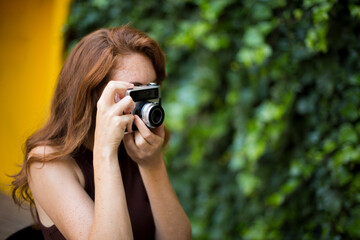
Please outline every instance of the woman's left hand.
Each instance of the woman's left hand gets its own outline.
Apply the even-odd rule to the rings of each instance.
[[[129,156],[138,164],[140,173],[148,196],[152,211],[156,228],[155,233],[157,239],[191,239],[191,225],[189,220],[181,206],[177,198],[176,194],[171,185],[163,158],[162,153],[162,147],[164,142],[165,134],[164,124],[154,129],[150,130],[138,116],[135,116],[135,123],[139,131],[125,134],[123,139],[126,150]]]
[[[149,168],[157,167],[162,160],[162,152],[161,152],[164,141],[165,133],[164,124],[154,129],[150,130],[139,117],[135,114],[135,123],[138,129],[138,131],[126,134],[123,139],[125,148],[127,152],[131,159],[135,161],[140,167]]]

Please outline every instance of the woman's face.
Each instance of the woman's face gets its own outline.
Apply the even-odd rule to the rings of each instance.
[[[115,62],[116,66],[110,73],[110,80],[121,81],[132,83],[136,86],[145,85],[156,81],[156,74],[154,68],[150,59],[144,55],[139,53],[134,53],[118,57]]]

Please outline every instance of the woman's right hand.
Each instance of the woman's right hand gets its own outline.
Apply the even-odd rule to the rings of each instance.
[[[135,86],[131,83],[119,81],[110,81],[105,87],[101,96],[97,103],[96,128],[95,126],[94,150],[100,151],[105,154],[116,154],[119,146],[124,136],[126,128],[130,131],[135,117],[130,112],[134,109],[135,105],[134,102],[130,96],[125,96],[126,90]]]

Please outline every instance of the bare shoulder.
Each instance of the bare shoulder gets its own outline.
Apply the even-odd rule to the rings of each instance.
[[[74,159],[67,157],[68,158],[57,159],[49,161],[41,162],[34,162],[30,164],[29,170],[30,170],[28,178],[30,185],[34,185],[30,183],[35,183],[35,185],[38,185],[37,183],[43,183],[43,181],[50,182],[57,182],[62,180],[65,178],[71,179],[80,183],[82,182],[82,175],[80,170]],[[47,146],[40,146],[31,150],[28,157],[36,157],[42,159],[44,159],[51,154],[55,152],[54,148]]]
[[[66,238],[74,238],[74,236],[80,234],[77,230],[83,230],[83,226],[79,225],[86,222],[85,226],[91,226],[91,222],[93,214],[93,202],[84,189],[83,176],[79,167],[74,159],[70,157],[41,162],[32,162],[29,168],[28,184],[35,203],[39,218],[42,224],[50,228],[54,223]],[[41,159],[56,151],[50,147],[38,147],[29,152],[29,157],[37,156]],[[83,221],[79,222],[80,217]]]

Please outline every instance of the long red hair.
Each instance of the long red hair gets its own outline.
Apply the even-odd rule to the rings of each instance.
[[[160,84],[165,77],[165,56],[156,41],[152,39],[144,33],[128,26],[121,26],[123,27],[108,29],[100,29],[86,36],[76,45],[67,58],[59,75],[55,93],[52,100],[50,116],[46,124],[27,139],[25,144],[23,165],[19,173],[15,175],[12,183],[13,189],[12,195],[15,202],[20,205],[25,201],[29,202],[32,210],[34,206],[34,202],[28,185],[29,167],[33,162],[44,162],[71,156],[75,149],[82,145],[93,132],[95,127],[96,105],[99,98],[104,88],[109,80],[108,77],[110,70],[115,67],[115,63],[116,57],[134,53],[142,53],[151,60],[157,76],[157,83]],[[49,146],[56,151],[43,157],[33,156],[29,156],[30,151],[39,146]],[[167,139],[170,134],[166,131]]]

